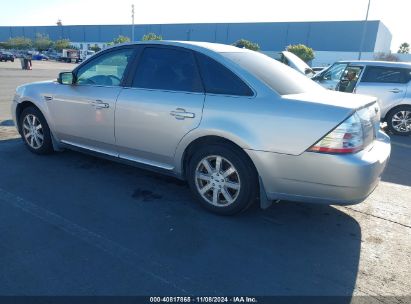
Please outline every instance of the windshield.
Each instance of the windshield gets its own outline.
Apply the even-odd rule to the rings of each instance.
[[[291,68],[263,54],[256,52],[228,52],[221,54],[250,72],[265,83],[272,89],[281,95],[296,94],[308,92],[321,89],[323,88],[305,76]]]

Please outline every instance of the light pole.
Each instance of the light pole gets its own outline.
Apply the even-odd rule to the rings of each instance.
[[[131,41],[134,42],[134,4],[132,4],[132,36]]]
[[[368,19],[370,4],[371,0],[368,0],[368,5],[366,15],[366,17],[363,24],[363,28],[361,40],[359,52],[358,60],[361,60],[361,57],[363,48],[364,40],[365,42],[366,27]]]

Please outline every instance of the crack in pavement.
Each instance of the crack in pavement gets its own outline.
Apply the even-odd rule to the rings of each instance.
[[[400,225],[407,228],[411,228],[411,226],[398,222],[382,217],[372,214],[349,207],[345,206],[340,206],[343,207],[345,209],[351,210],[355,212],[359,213],[373,217],[390,222],[396,224]]]

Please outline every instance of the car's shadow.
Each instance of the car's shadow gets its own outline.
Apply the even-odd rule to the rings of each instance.
[[[411,136],[402,136],[394,135],[388,132],[387,133],[391,139],[391,154],[389,162],[387,167],[382,177],[382,180],[388,182],[407,186],[411,186],[411,158],[409,157],[411,150]]]
[[[273,205],[269,210],[260,210],[257,205],[246,212],[234,217],[216,216],[205,211],[193,200],[186,184],[178,180],[120,164],[69,151],[45,157],[33,155],[24,148],[21,142],[11,141],[4,145],[0,145],[0,171],[13,170],[0,177],[1,188],[11,189],[15,194],[94,232],[135,252],[146,268],[152,272],[161,271],[163,276],[177,286],[182,286],[189,294],[206,295],[345,295],[348,303],[353,292],[357,275],[361,244],[361,230],[359,225],[352,217],[330,206],[283,202]],[[106,283],[95,287],[95,294],[139,294],[138,276],[128,289],[107,277]],[[151,294],[179,294],[170,290],[163,290],[153,284]],[[63,269],[55,270],[70,276],[70,264],[62,263]],[[75,284],[67,294],[80,294]],[[22,182],[22,175],[32,182],[27,184]],[[79,280],[78,284],[94,284]]]

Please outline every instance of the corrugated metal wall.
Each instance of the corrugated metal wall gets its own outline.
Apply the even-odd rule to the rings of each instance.
[[[284,22],[250,23],[170,24],[135,25],[135,40],[140,40],[143,35],[150,32],[154,32],[163,36],[163,39],[174,40],[190,40],[216,42],[230,44],[239,39],[244,38],[258,43],[263,50],[282,50],[289,44],[303,43],[318,51],[333,51],[354,52],[359,50],[364,21],[331,21],[329,22]],[[0,26],[0,41],[5,41],[11,37],[24,36],[34,40],[36,33],[47,34],[52,40],[67,38],[74,42],[110,42],[119,35],[131,36],[131,25],[76,25],[72,26]],[[363,51],[368,52],[390,50],[391,34],[385,26],[379,21],[368,21]]]

